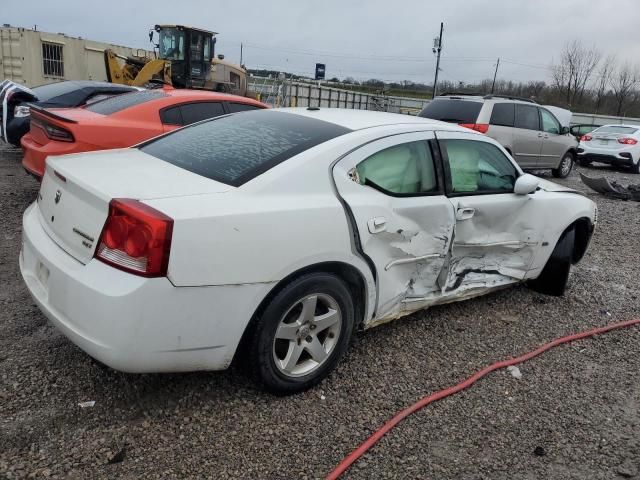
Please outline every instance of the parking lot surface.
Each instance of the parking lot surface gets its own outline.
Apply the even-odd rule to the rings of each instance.
[[[465,302],[437,307],[357,335],[344,361],[324,383],[302,394],[281,399],[262,392],[237,367],[225,372],[160,375],[134,375],[115,372],[92,360],[46,322],[23,285],[18,266],[22,212],[34,200],[39,184],[21,169],[19,151],[2,145],[0,149],[0,388],[0,478],[322,478],[355,447],[396,412],[425,395],[451,385],[494,361],[520,354],[556,337],[617,321],[640,317],[638,274],[640,204],[606,199],[583,186],[576,171],[561,183],[580,189],[599,204],[599,223],[588,254],[572,273],[567,294],[561,298],[543,296],[520,286]],[[505,371],[495,372],[470,389],[434,404],[404,421],[349,470],[344,478],[533,479],[604,479],[640,477],[640,328],[635,327],[555,349],[520,366],[520,380]],[[626,183],[640,183],[640,176],[603,167],[580,170]],[[96,401],[93,407],[80,408],[79,402]]]

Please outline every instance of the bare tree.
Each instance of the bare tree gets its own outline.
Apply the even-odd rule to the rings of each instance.
[[[600,60],[601,54],[595,47],[587,48],[578,40],[574,40],[566,44],[561,54],[560,65],[552,65],[552,73],[553,83],[557,90],[562,93],[565,97],[567,105],[571,105],[582,99],[587,84]]]
[[[540,97],[541,93],[543,92],[546,87],[546,83],[543,81],[529,81],[527,85],[527,89],[531,97],[536,98]]]
[[[603,99],[607,92],[608,87],[611,81],[611,78],[616,67],[616,59],[615,55],[608,55],[603,61],[597,72],[597,76],[595,80],[594,90],[595,100],[595,113],[598,113],[600,107]]]
[[[626,101],[634,96],[634,90],[637,84],[640,79],[640,75],[637,66],[633,66],[627,62],[625,62],[613,77],[611,82],[611,86],[616,103],[616,116],[621,116]]]

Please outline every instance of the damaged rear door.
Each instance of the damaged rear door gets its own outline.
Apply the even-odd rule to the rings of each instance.
[[[378,298],[375,319],[369,326],[396,318],[411,312],[406,309],[407,299],[439,295],[438,279],[445,264],[454,226],[454,214],[452,204],[444,194],[444,182],[440,164],[434,161],[433,148],[434,132],[419,132],[391,136],[366,144],[340,160],[334,167],[333,174],[338,193],[352,213],[362,249],[375,265],[378,290]]]
[[[535,194],[519,195],[513,194],[515,182],[520,173],[514,165],[498,147],[484,137],[476,134],[453,132],[436,132],[443,159],[447,195],[453,206],[456,219],[444,295],[458,296],[469,290],[480,291],[514,282],[524,278],[539,247],[544,226],[544,215],[538,211]]]

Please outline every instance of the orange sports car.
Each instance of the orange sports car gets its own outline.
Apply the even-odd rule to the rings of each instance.
[[[53,109],[31,108],[30,132],[22,137],[21,143],[24,153],[22,164],[28,172],[39,178],[44,174],[46,156],[128,147],[182,126],[223,115],[242,111],[267,108],[267,105],[249,98],[214,92],[166,87],[161,89],[145,90],[108,98],[81,108]]]

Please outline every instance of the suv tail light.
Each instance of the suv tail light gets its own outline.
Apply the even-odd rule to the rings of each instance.
[[[489,128],[489,124],[471,124],[461,123],[460,126],[468,128],[477,131],[481,133],[486,134]]]
[[[587,134],[581,136],[580,141],[584,141],[584,142],[593,140],[592,139],[592,136]]]
[[[95,254],[95,258],[124,271],[147,277],[159,277],[166,276],[168,266],[173,226],[173,219],[158,211],[153,208],[133,199],[112,199],[109,205],[109,213],[101,234]]]
[[[635,145],[638,143],[636,139],[628,137],[620,137],[619,139],[618,137],[618,142],[622,144],[629,145]]]
[[[30,128],[33,128],[34,126],[43,130],[46,136],[52,140],[68,142],[73,142],[74,138],[71,132],[63,128],[38,119],[32,118],[30,121]]]

